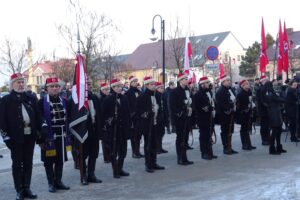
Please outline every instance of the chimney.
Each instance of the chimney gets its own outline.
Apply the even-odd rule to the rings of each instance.
[[[287,33],[288,34],[294,33],[293,32],[293,28],[288,28],[286,29]]]

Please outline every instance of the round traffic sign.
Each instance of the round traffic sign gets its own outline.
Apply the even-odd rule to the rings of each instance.
[[[218,48],[215,46],[210,46],[207,48],[206,55],[209,60],[216,60],[218,58],[219,52]]]

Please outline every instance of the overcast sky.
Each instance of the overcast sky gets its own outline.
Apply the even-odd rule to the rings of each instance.
[[[247,47],[255,41],[260,41],[260,37],[261,17],[264,17],[265,25],[265,31],[275,36],[278,31],[278,22],[280,18],[286,21],[287,27],[292,27],[296,30],[300,30],[300,20],[299,1],[293,0],[275,0],[271,1],[255,0],[216,0],[212,1],[194,0],[96,0],[82,0],[81,4],[87,8],[92,9],[113,19],[121,31],[116,36],[116,42],[117,48],[123,53],[132,53],[139,44],[150,42],[149,38],[152,25],[152,19],[155,14],[160,14],[165,20],[167,33],[170,26],[170,22],[174,24],[178,16],[180,25],[182,25],[186,34],[190,31],[195,35],[213,33],[227,31],[231,31],[240,41],[244,47]],[[50,55],[54,49],[59,56],[72,56],[65,51],[66,43],[60,38],[56,26],[69,20],[75,20],[75,17],[70,16],[68,9],[68,4],[69,0],[7,0],[1,2],[0,11],[0,42],[3,42],[4,38],[7,37],[14,41],[21,43],[25,43],[28,36],[30,37],[36,54],[40,53]],[[4,80],[8,80],[8,77],[0,77],[0,85],[2,85]],[[157,17],[155,26],[159,31],[160,25]],[[2,65],[0,70],[3,70]]]

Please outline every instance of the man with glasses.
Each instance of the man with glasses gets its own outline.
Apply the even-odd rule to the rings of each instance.
[[[188,165],[193,164],[193,162],[188,160],[187,158],[186,147],[186,135],[189,134],[189,128],[190,124],[189,119],[191,117],[192,113],[192,101],[189,89],[187,88],[188,82],[188,78],[187,74],[183,73],[179,73],[177,77],[178,85],[177,83],[177,88],[176,88],[171,92],[170,97],[170,106],[172,117],[173,117],[177,136],[176,139],[176,143],[177,163],[180,165]]]
[[[46,134],[42,135],[42,139],[40,144],[41,150],[41,158],[44,163],[46,173],[48,182],[48,188],[49,192],[53,193],[57,190],[67,190],[71,189],[62,182],[63,168],[64,162],[68,160],[67,155],[67,150],[71,150],[71,139],[70,134],[68,130],[67,117],[67,100],[60,97],[61,87],[58,78],[54,77],[52,78],[47,78],[45,86],[47,93],[43,98],[39,100],[39,108],[44,119],[47,124],[48,128],[48,132]]]

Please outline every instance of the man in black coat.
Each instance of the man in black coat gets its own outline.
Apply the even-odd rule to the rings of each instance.
[[[188,165],[193,164],[193,162],[188,160],[187,158],[186,149],[186,135],[189,134],[189,128],[190,124],[189,119],[191,117],[192,113],[192,106],[191,108],[192,101],[188,87],[187,89],[188,81],[188,76],[184,73],[179,73],[177,77],[178,84],[176,89],[173,90],[170,95],[170,108],[172,116],[174,120],[174,124],[176,129],[176,143],[177,163],[180,165]]]
[[[284,99],[278,95],[276,93],[271,82],[268,80],[265,84],[265,92],[262,97],[264,102],[266,102],[267,107],[267,111],[269,122],[269,124],[272,130],[271,133],[270,137],[270,141],[269,154],[276,155],[278,155],[282,153],[286,153],[286,150],[283,149],[281,142],[281,136],[283,120],[282,118],[280,104],[284,103]],[[275,140],[277,145],[275,149],[275,147]]]
[[[100,100],[100,128],[101,126],[102,128],[101,123],[104,123],[104,121],[102,117],[102,112],[101,108],[105,98],[109,95],[110,91],[110,87],[109,84],[105,83],[101,83],[100,86],[100,96],[99,94]],[[106,131],[101,128],[100,131],[100,138],[102,141],[101,146],[102,144],[102,147],[104,163],[110,163],[110,151],[109,153],[110,148],[108,144],[106,144],[103,137],[105,133],[103,132]]]
[[[154,95],[155,87],[155,81],[150,77],[146,76],[143,81],[144,82],[145,90],[137,99],[137,114],[139,118],[139,131],[143,134],[144,138],[144,142],[145,164],[145,170],[150,173],[152,173],[156,170],[161,170],[165,168],[157,164],[157,140],[158,134],[155,129],[157,128],[158,112],[159,108]]]
[[[67,100],[62,98],[59,96],[61,88],[57,78],[46,78],[46,85],[47,95],[41,98],[38,103],[43,119],[47,124],[48,129],[47,133],[42,135],[42,138],[40,143],[41,151],[41,159],[44,163],[44,165],[48,182],[48,186],[49,192],[53,193],[57,190],[69,190],[70,188],[62,183],[63,168],[64,162],[68,160],[67,157],[67,149],[71,150],[71,139],[70,134],[68,130],[67,117]]]
[[[299,125],[299,105],[297,95],[297,82],[294,80],[292,80],[289,87],[288,87],[286,96],[285,101],[285,105],[286,115],[289,123],[289,127],[291,135],[291,142],[299,142],[298,138],[296,136],[296,131],[300,131],[298,130],[297,129],[297,122]],[[298,119],[298,123],[297,121]]]
[[[46,124],[43,124],[38,109],[37,103],[33,97],[25,92],[25,81],[23,76],[19,73],[11,75],[10,82],[11,92],[0,100],[0,132],[4,141],[11,152],[12,164],[12,172],[15,188],[17,193],[16,200],[22,200],[25,198],[36,199],[37,195],[30,190],[32,171],[32,163],[35,143],[38,137],[39,133],[38,131],[45,132]]]
[[[167,129],[167,132],[168,134],[175,133],[175,128],[174,121],[171,114],[170,103],[170,94],[176,87],[174,82],[170,80],[169,85],[166,89],[163,95],[164,102],[165,112],[165,117],[166,121],[165,121]],[[171,131],[170,129],[171,126]]]
[[[260,126],[261,126],[260,130],[262,142],[262,145],[266,145],[265,146],[269,145],[270,141],[270,131],[268,113],[267,108],[267,104],[264,100],[263,96],[264,96],[266,92],[264,84],[268,81],[268,79],[265,75],[264,75],[260,77],[260,83],[261,83],[260,87],[256,92],[256,96],[258,108],[258,112],[260,116]]]
[[[256,149],[256,147],[252,146],[250,136],[250,131],[252,128],[251,123],[252,125],[252,118],[251,118],[253,110],[252,93],[250,89],[250,85],[248,81],[247,80],[244,80],[240,81],[240,86],[241,90],[240,91],[237,95],[236,103],[237,107],[236,114],[236,119],[237,123],[241,125],[240,131],[240,135],[242,144],[242,149],[245,150],[249,150]]]
[[[212,144],[211,138],[213,133],[212,133],[214,126],[213,120],[215,113],[215,108],[214,101],[211,90],[209,87],[210,82],[208,78],[206,77],[201,77],[199,83],[199,89],[197,93],[195,95],[193,101],[193,106],[195,113],[196,121],[199,128],[199,133],[200,133],[199,137],[200,149],[202,155],[202,159],[210,160],[214,158],[217,158],[217,156],[213,155]]]
[[[100,102],[98,98],[95,94],[93,94],[91,90],[92,88],[92,83],[90,79],[87,80],[88,98],[88,107],[89,105],[88,114],[87,124],[88,132],[88,136],[84,143],[83,144],[83,175],[82,184],[84,185],[88,185],[89,181],[91,183],[101,183],[102,181],[95,176],[95,171],[96,161],[98,157],[99,151],[99,146],[100,128],[101,130],[100,123]],[[87,158],[88,159],[88,163],[86,163]],[[79,161],[81,157],[82,156],[79,156]],[[76,140],[74,141],[78,142],[80,141]]]
[[[164,85],[160,82],[156,82],[155,85],[156,89],[155,94],[156,101],[158,105],[157,123],[156,127],[155,127],[157,134],[157,153],[159,154],[164,153],[168,153],[168,151],[164,149],[163,150],[162,144],[163,136],[165,135],[165,131],[166,113],[166,104],[163,97],[164,91]]]
[[[129,173],[123,170],[123,166],[124,162],[127,152],[127,140],[129,137],[130,118],[129,113],[128,102],[126,96],[122,95],[122,88],[123,84],[117,79],[113,79],[111,82],[111,94],[104,99],[101,109],[102,111],[102,116],[104,133],[103,137],[106,144],[110,149],[109,151],[111,155],[111,160],[114,178],[120,178],[120,176],[129,176]]]
[[[139,158],[144,157],[140,152],[141,133],[140,133],[137,128],[137,124],[136,105],[137,99],[141,93],[138,89],[137,87],[138,83],[138,79],[134,76],[130,76],[129,79],[130,87],[125,94],[127,96],[129,107],[130,115],[132,123],[132,126],[130,127],[131,137],[132,157],[135,158]]]
[[[231,89],[231,84],[230,77],[226,75],[224,75],[220,77],[221,86],[218,90],[216,94],[216,111],[219,118],[219,120],[221,127],[221,136],[223,147],[223,153],[229,155],[235,154],[239,152],[232,149],[232,135],[234,128],[234,113],[236,109],[235,102],[236,104],[236,99],[235,95]]]

